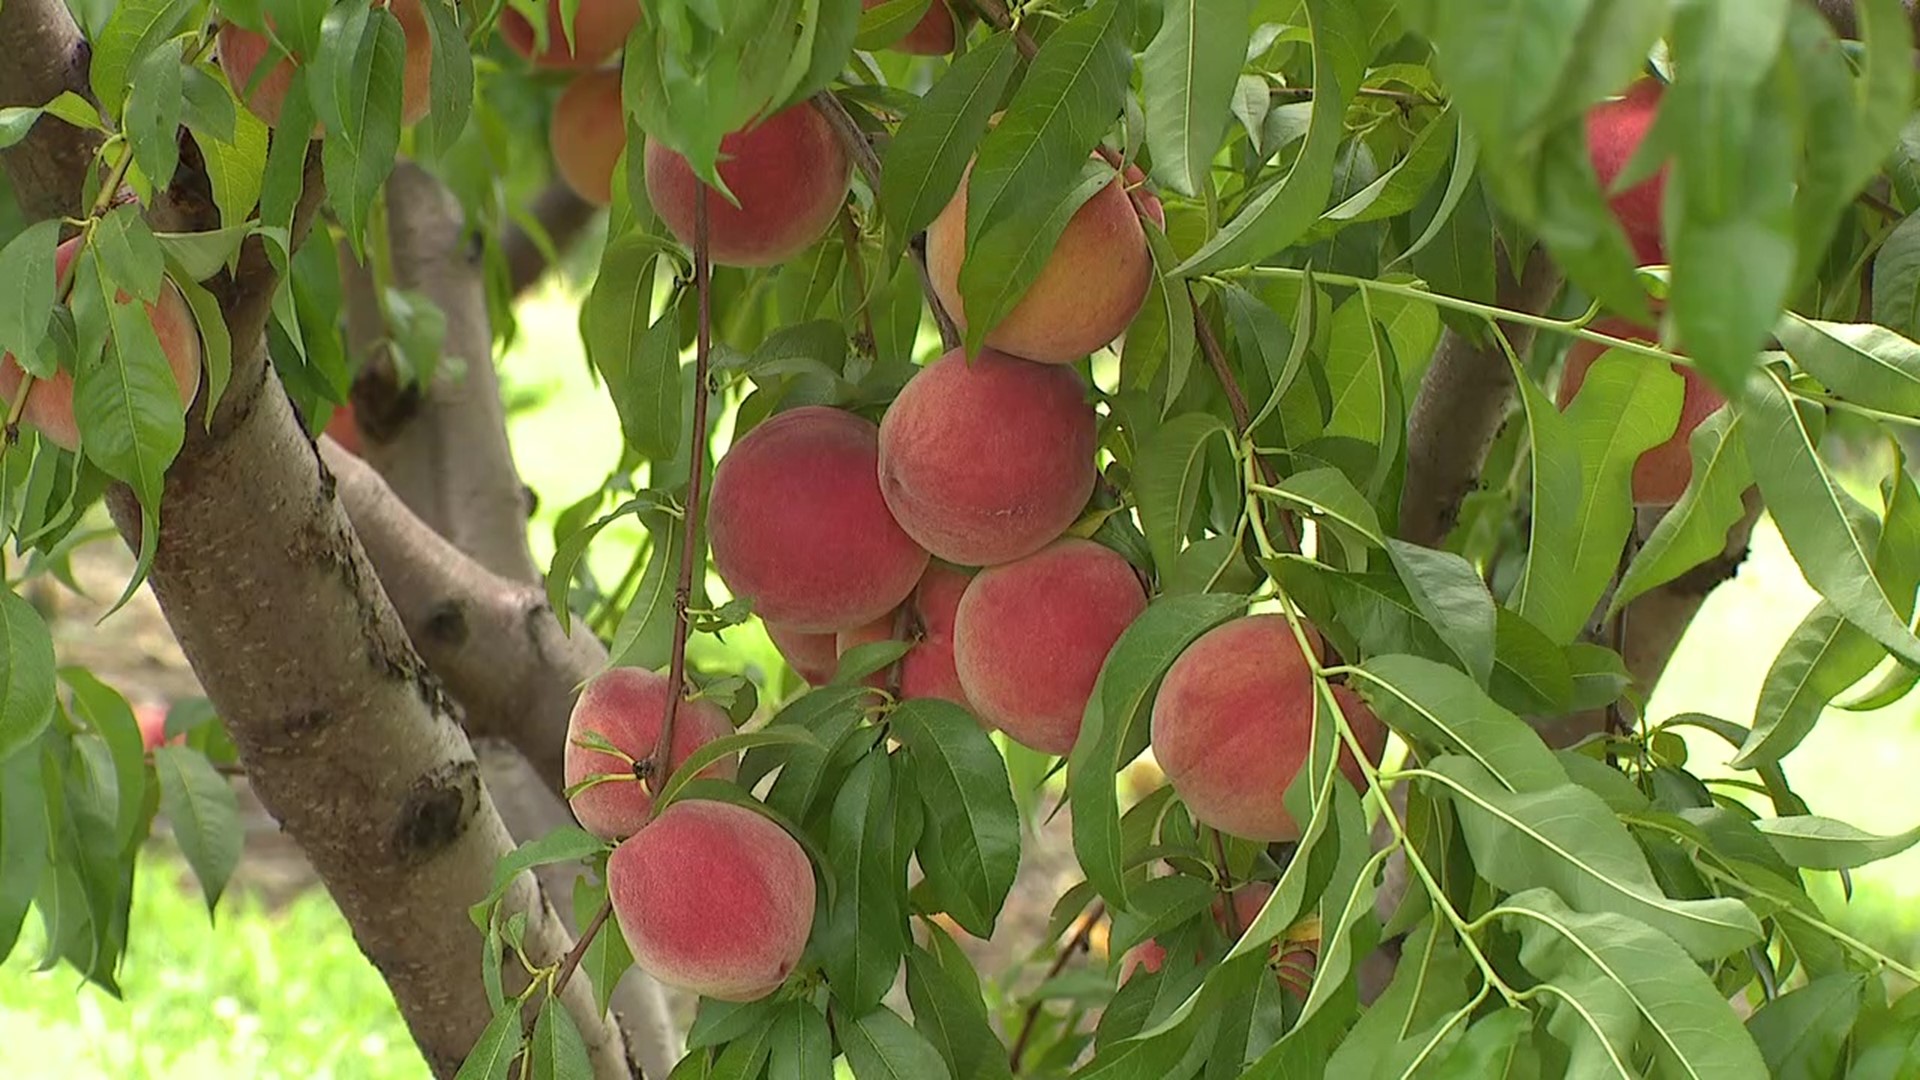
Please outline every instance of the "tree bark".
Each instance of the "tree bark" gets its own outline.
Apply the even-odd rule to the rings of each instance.
[[[90,51],[65,5],[47,0],[8,0],[0,6],[0,46],[7,50],[0,64],[0,108],[43,105],[70,88],[88,96],[87,75]],[[75,216],[80,212],[85,178],[101,136],[75,128],[54,117],[41,117],[25,139],[0,155],[20,206],[30,220]]]

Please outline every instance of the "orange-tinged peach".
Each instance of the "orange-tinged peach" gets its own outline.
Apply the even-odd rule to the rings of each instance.
[[[806,682],[818,686],[830,682],[837,669],[839,652],[836,633],[814,633],[795,630],[778,623],[762,621],[770,640],[787,664]]]
[[[625,113],[621,95],[621,74],[616,70],[586,72],[572,81],[556,101],[550,127],[550,146],[557,170],[567,185],[583,199],[601,207],[612,202],[612,179],[615,167],[626,145]]]
[[[523,15],[509,7],[500,18],[500,32],[510,48],[540,69],[588,69],[600,66],[621,51],[643,13],[638,0],[579,0],[574,19],[574,44],[569,46],[563,21],[562,0],[546,0],[547,45],[536,54],[534,27]]]
[[[271,127],[277,124],[292,82],[295,59],[283,56],[255,82],[255,71],[274,49],[265,35],[230,23],[220,27],[217,40],[218,59],[235,93],[241,95],[250,111]],[[400,23],[405,41],[402,81],[402,123],[409,126],[424,118],[430,106],[431,88],[432,37],[423,2],[440,2],[436,0],[390,0],[385,4]]]
[[[1142,306],[1151,280],[1152,264],[1145,233],[1126,190],[1126,178],[1118,177],[1075,212],[1036,278],[1019,301],[983,338],[986,345],[1010,354],[1043,363],[1071,363],[1110,343],[1124,332]],[[958,284],[967,247],[967,190],[972,169],[927,232],[927,260],[930,277],[942,305],[963,327],[967,321]]]
[[[877,619],[907,599],[927,566],[928,554],[901,529],[882,499],[878,478],[878,428],[855,414],[823,406],[807,406],[774,415],[737,441],[716,467],[707,519],[714,567],[735,596],[746,599],[763,619],[806,633],[838,633]]]
[[[656,747],[671,691],[666,677],[638,668],[612,668],[589,681],[572,709],[564,758],[564,780],[570,786],[597,775],[633,776],[633,766],[615,755],[583,746],[577,740],[586,733],[595,733],[636,761],[645,761]],[[654,806],[649,790],[655,790],[699,748],[734,731],[727,715],[708,700],[683,701],[677,710],[666,772],[645,784],[626,778],[598,783],[575,793],[570,800],[575,815],[585,829],[610,840],[632,835],[645,824]],[[731,779],[737,762],[728,756],[701,771],[703,777]]]
[[[881,422],[879,457],[881,487],[890,509],[907,533],[938,557],[961,565],[994,565],[1029,555],[1063,534],[1084,507],[1096,481],[1096,417],[1081,376],[1070,368],[1035,363],[989,349],[970,360],[956,348],[916,374],[899,393]]]
[[[1064,538],[1033,554],[980,572],[962,596],[955,621],[955,660],[960,683],[982,721],[1029,748],[1051,754],[1065,754],[1072,748],[1101,668],[1118,637],[1146,607],[1146,597],[1130,564],[1113,550],[1087,540]]]
[[[665,984],[719,1000],[739,1002],[760,999],[781,986],[799,962],[809,934],[816,901],[814,873],[801,846],[779,826],[750,809],[726,803],[692,800],[675,802],[639,832],[619,845],[608,860],[607,881],[615,917],[639,967]]]

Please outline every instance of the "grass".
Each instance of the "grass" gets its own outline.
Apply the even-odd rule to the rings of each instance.
[[[119,1003],[62,971],[28,974],[40,949],[30,919],[29,938],[0,971],[0,1041],[12,1080],[112,1078],[416,1078],[427,1073],[384,986],[324,893],[312,891],[275,913],[245,894],[230,895],[210,927],[197,893],[181,890],[177,859],[162,849],[142,867],[136,890],[133,938],[122,976],[128,999]],[[549,289],[523,307],[520,345],[502,366],[510,397],[539,403],[514,415],[512,432],[523,477],[542,497],[533,532],[536,557],[544,564],[553,554],[552,521],[560,510],[596,488],[616,459],[619,434],[613,407],[593,384],[578,343],[571,301]],[[1763,526],[1738,577],[1713,593],[1650,704],[1653,718],[1697,710],[1748,723],[1768,664],[1815,599],[1770,527]],[[1788,775],[1815,811],[1879,832],[1899,832],[1920,822],[1920,802],[1909,794],[1920,765],[1920,698],[1873,714],[1830,713],[1787,762]],[[1894,955],[1920,961],[1920,850],[1858,871],[1852,901],[1843,898],[1834,875],[1824,875],[1816,893],[1835,922]],[[694,648],[699,662],[733,670],[764,669],[777,658],[756,625],[729,631],[724,643],[703,637]],[[638,531],[622,525],[604,532],[591,557],[602,580],[618,578]],[[1694,770],[1722,775],[1730,748],[1697,732],[1689,740]]]

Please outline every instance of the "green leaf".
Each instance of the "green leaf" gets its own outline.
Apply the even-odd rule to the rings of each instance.
[[[113,834],[123,850],[139,837],[145,821],[148,781],[144,746],[137,721],[125,698],[86,669],[70,666],[60,669],[58,674],[72,692],[74,705],[90,726],[103,740],[111,755],[117,801],[113,821]]]
[[[704,743],[681,763],[662,787],[656,800],[656,808],[663,808],[677,800],[692,782],[711,765],[756,747],[780,745],[819,747],[819,743],[813,734],[802,728],[782,727],[730,734]]]
[[[137,67],[146,56],[177,31],[196,7],[194,0],[117,0],[112,9],[113,13],[92,46],[89,85],[109,116],[120,115]],[[150,177],[157,183],[164,183],[164,178]]]
[[[179,158],[178,132],[184,109],[184,97],[182,56],[178,42],[169,42],[149,53],[135,65],[126,103],[125,130],[136,164],[156,190],[170,186]]]
[[[1420,611],[1461,660],[1466,671],[1484,686],[1490,680],[1495,659],[1497,623],[1493,599],[1473,566],[1458,555],[1389,539],[1385,545],[1390,558]]]
[[[429,107],[420,136],[423,145],[436,153],[444,153],[454,147],[469,120],[473,100],[474,72],[472,53],[454,15],[456,5],[434,0],[422,0],[432,41],[429,77]]]
[[[1509,608],[1497,608],[1495,665],[1488,688],[1494,700],[1519,715],[1552,715],[1567,712],[1574,693],[1573,677],[1565,652],[1536,627]]]
[[[492,887],[486,897],[471,908],[469,913],[477,927],[484,927],[487,921],[486,913],[520,874],[536,866],[584,860],[610,850],[611,845],[606,841],[576,826],[565,825],[537,839],[523,843],[501,858],[494,870]]]
[[[1105,660],[1082,722],[1081,731],[1068,760],[1067,793],[1071,808],[1074,851],[1088,879],[1115,910],[1127,909],[1118,797],[1114,780],[1124,763],[1141,750],[1144,740],[1138,737],[1156,687],[1173,660],[1199,635],[1246,609],[1244,596],[1209,593],[1157,598],[1121,635]]]
[[[1004,758],[973,716],[960,706],[933,697],[906,701],[889,716],[889,730],[909,750],[916,790],[928,814],[928,829],[940,833],[941,871],[952,876],[951,889],[934,888],[967,898],[972,918],[959,921],[978,937],[987,938],[1013,884],[1020,860],[1020,823]],[[923,867],[931,884],[936,868]]]
[[[1457,669],[1412,655],[1375,656],[1359,667],[1359,688],[1384,723],[1394,730],[1450,753],[1469,756],[1511,792],[1544,791],[1567,782],[1564,769],[1533,729],[1492,700],[1472,679]]]
[[[804,48],[808,63],[785,98],[788,102],[799,102],[829,88],[845,68],[855,47],[863,12],[859,0],[818,0],[817,14],[809,3],[802,15],[803,35],[793,61],[796,71]],[[806,40],[806,33],[811,33],[811,41]]]
[[[967,248],[970,253],[995,223],[1019,216],[1019,208],[1039,204],[1052,206],[1078,182],[1089,155],[1122,108],[1131,66],[1127,38],[1133,17],[1132,0],[1102,0],[1064,23],[1042,43],[998,125],[982,141],[967,183]]]
[[[1920,417],[1920,345],[1889,328],[1871,324],[1842,324],[1808,319],[1790,311],[1783,314],[1774,331],[1782,346],[1802,369],[1816,378],[1839,398],[1908,417]]]
[[[1872,321],[1909,338],[1920,333],[1920,214],[1906,216],[1886,238],[1872,260]]]
[[[768,1080],[826,1080],[834,1075],[832,1037],[825,1016],[809,1002],[789,1001],[782,1008],[772,1026],[769,1037]]]
[[[989,225],[981,236],[970,242],[958,276],[962,310],[966,313],[966,336],[969,355],[976,355],[986,335],[1018,306],[1046,266],[1069,223],[1085,203],[1117,180],[1116,172],[1106,162],[1096,159],[1083,163],[1078,182],[1053,201],[1030,198],[1009,203],[1004,215]]]
[[[1305,240],[1310,242],[1326,239],[1348,225],[1397,217],[1412,211],[1453,154],[1459,119],[1450,105],[1440,110],[1416,135],[1401,159],[1369,184],[1324,213],[1307,232]]]
[[[1252,5],[1249,0],[1175,0],[1165,5],[1160,28],[1140,59],[1140,74],[1146,115],[1145,140],[1154,165],[1153,176],[1160,184],[1187,196],[1199,196],[1205,189],[1207,174],[1229,120],[1229,108],[1250,40]]]
[[[1573,423],[1559,413],[1523,370],[1515,365],[1531,457],[1531,523],[1525,568],[1507,603],[1557,643],[1564,644],[1576,638],[1591,613],[1591,602],[1583,607],[1575,586],[1573,553],[1582,541],[1572,530],[1584,497],[1582,456]]]
[[[128,205],[116,208],[97,223],[88,246],[102,277],[132,297],[148,303],[156,303],[160,298],[163,286],[164,254],[149,226],[136,207]]]
[[[19,932],[44,876],[50,868],[48,860],[51,825],[42,753],[36,748],[0,757],[0,961],[9,956],[18,940]]]
[[[222,224],[228,229],[243,228],[256,203],[261,201],[269,154],[268,133],[264,123],[247,111],[241,110],[231,126],[231,135],[223,139],[193,125],[196,120],[191,114],[186,118],[200,148]],[[293,177],[297,182],[300,157],[293,150],[282,151],[283,160],[291,160],[297,167]],[[262,225],[271,222],[265,215],[263,206]],[[220,100],[231,107],[231,102],[223,96]],[[299,145],[296,140],[287,140],[288,145]],[[283,106],[284,117],[292,106]],[[270,250],[277,250],[277,245],[269,244]]]
[[[1324,467],[1294,473],[1260,493],[1300,508],[1345,541],[1377,548],[1385,547],[1386,540],[1374,509],[1345,473],[1336,468]]]
[[[160,504],[164,473],[184,442],[184,414],[178,387],[153,326],[138,302],[106,302],[121,289],[121,282],[107,278],[105,260],[93,260],[98,273],[76,283],[76,292],[87,291],[96,310],[105,310],[109,347],[102,353],[83,360],[75,379],[74,406],[86,456],[108,475],[129,485],[145,509],[153,513]]]
[[[0,354],[12,354],[23,368],[45,378],[54,374],[54,358],[49,337],[57,283],[55,255],[60,225],[57,220],[46,220],[27,227],[0,249],[0,278],[9,284],[0,294]]]
[[[961,981],[972,973],[970,965],[960,977],[945,969],[935,955],[917,946],[909,948],[906,987],[915,1026],[938,1052],[954,1076],[974,1080],[1011,1080],[1006,1049],[988,1023],[988,1013],[976,979],[970,986]],[[938,944],[942,938],[960,965],[967,965],[967,960],[941,931],[932,930]]]
[[[948,1080],[951,1076],[946,1064],[932,1045],[905,1021],[889,1009],[879,1008],[850,1021],[837,1011],[839,1038],[855,1080]]]
[[[1344,132],[1345,108],[1359,88],[1366,59],[1366,35],[1354,6],[1333,0],[1306,0],[1304,6],[1312,37],[1314,92],[1306,141],[1286,177],[1247,203],[1240,213],[1175,270],[1176,275],[1190,277],[1230,267],[1251,264],[1298,241],[1322,213],[1333,186],[1333,166]]]
[[[264,125],[260,125],[260,142],[266,146],[265,165],[260,179],[259,220],[263,228],[281,230],[283,234],[290,234],[295,210],[303,189],[310,144],[297,139],[267,140]],[[294,131],[309,130],[316,121],[312,99],[314,93],[308,89],[308,67],[295,67],[277,126],[279,130]],[[285,271],[284,261],[288,253],[269,243],[268,252],[275,260],[276,268]],[[250,111],[240,110],[239,127],[244,130],[249,124]],[[223,209],[223,221],[232,219]],[[323,181],[325,176],[324,152],[322,157]]]
[[[1603,1060],[1606,1072],[1631,1077],[1640,1073],[1627,1063],[1638,1060],[1637,1047],[1649,1049],[1662,1075],[1683,1075],[1701,1080],[1739,1080],[1768,1075],[1758,1051],[1723,994],[1674,943],[1640,921],[1618,913],[1584,913],[1570,908],[1549,890],[1536,887],[1509,898],[1492,913],[1521,936],[1521,964],[1557,990],[1547,1027],[1575,1049],[1568,1075],[1594,1075]],[[1593,1033],[1593,1041],[1570,1036],[1582,1028]]]
[[[1604,353],[1592,364],[1566,415],[1580,450],[1582,487],[1569,532],[1572,543],[1566,554],[1570,575],[1556,591],[1560,603],[1545,621],[1536,617],[1546,612],[1521,610],[1559,640],[1570,640],[1588,620],[1618,568],[1620,556],[1634,523],[1632,472],[1642,453],[1672,438],[1679,418],[1685,380],[1669,366],[1615,350]]]
[[[240,857],[244,836],[236,797],[228,780],[221,776],[203,754],[188,747],[160,746],[152,752],[160,789],[160,808],[172,825],[175,837],[200,883],[211,915]]]
[[[1630,562],[1611,602],[1610,613],[1617,612],[1636,598],[1724,552],[1730,528],[1745,515],[1744,492],[1752,485],[1753,475],[1740,432],[1742,413],[1732,409],[1719,409],[1704,420],[1689,437],[1693,476],[1680,500],[1661,519]]]
[[[627,443],[642,456],[654,460],[672,459],[681,441],[681,376],[678,305],[671,305],[649,326],[653,286],[652,268],[659,249],[651,238],[627,234],[608,245],[591,293],[581,311],[582,332],[591,361],[606,381]]]
[[[588,979],[594,989],[596,1008],[603,1014],[608,1007],[611,996],[620,979],[633,964],[631,950],[616,919],[607,919],[588,946],[580,965],[580,974]],[[607,898],[607,890],[603,883],[577,877],[572,890],[572,907],[576,925],[583,927],[589,924]]]
[[[543,997],[527,1051],[534,1077],[553,1077],[559,1080],[590,1080],[595,1074],[584,1040],[569,1010],[548,994]],[[438,0],[422,0],[429,4],[436,4]]]
[[[1840,485],[1821,461],[1810,414],[1795,403],[1779,370],[1770,366],[1761,369],[1741,407],[1747,420],[1741,426],[1746,449],[1763,496],[1786,545],[1808,581],[1842,616],[1908,663],[1920,665],[1920,646],[1885,584],[1875,575],[1870,554],[1874,539],[1861,523],[1872,518]]]
[[[853,766],[833,800],[826,853],[840,884],[823,918],[817,918],[813,937],[835,999],[854,1010],[875,1009],[895,981],[907,944],[904,906],[905,882],[894,872],[895,824],[891,762],[885,753],[873,750]]]
[[[1194,412],[1175,417],[1153,431],[1141,444],[1134,459],[1134,495],[1142,526],[1157,565],[1163,575],[1171,568],[1187,534],[1188,525],[1201,490],[1209,442],[1217,435],[1233,447],[1233,430],[1220,418],[1208,412]]]
[[[1853,869],[1897,855],[1920,843],[1920,827],[1892,836],[1875,835],[1838,820],[1809,815],[1757,819],[1754,823],[1789,865],[1820,870],[1840,870]]]
[[[322,140],[322,163],[329,204],[339,217],[357,258],[362,256],[373,205],[393,167],[399,146],[405,39],[397,19],[384,8],[369,10],[361,0],[331,8],[322,27],[321,47],[312,66],[311,91],[317,113],[329,136]],[[289,118],[283,113],[278,129],[291,131]]]
[[[467,1055],[456,1075],[455,1080],[504,1080],[508,1077],[511,1064],[521,1049],[522,1037],[519,1003],[511,1000],[506,1008],[497,1011]]]
[[[1824,975],[1763,1005],[1747,1020],[1747,1029],[1765,1059],[1769,1077],[1814,1079],[1836,1075],[1861,1008],[1865,977],[1855,974]]]
[[[50,632],[36,608],[10,590],[0,591],[0,761],[8,760],[36,742],[51,721],[56,703],[55,655]]]
[[[1762,938],[1758,920],[1742,902],[1730,899],[1677,900],[1664,896],[1640,849],[1596,793],[1570,783],[1539,791],[1508,793],[1489,772],[1468,759],[1449,755],[1436,760],[1421,776],[1439,778],[1454,804],[1477,870],[1491,883],[1512,892],[1547,885],[1581,911],[1614,913],[1661,932],[1699,959],[1722,958]]]
[[[859,15],[855,44],[858,48],[871,51],[885,48],[897,41],[916,26],[939,0],[885,0],[867,7]]]

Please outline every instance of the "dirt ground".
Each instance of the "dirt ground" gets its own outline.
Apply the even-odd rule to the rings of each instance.
[[[182,699],[200,696],[200,689],[150,590],[143,588],[124,608],[102,621],[101,617],[119,594],[132,569],[132,558],[112,537],[81,547],[72,558],[73,575],[84,596],[44,578],[37,579],[26,595],[49,619],[60,664],[84,665],[134,704],[165,708]],[[1050,804],[1040,807],[1038,831],[1026,837],[1019,876],[991,943],[956,934],[982,973],[1004,972],[1026,960],[1021,987],[1036,984],[1054,944],[1041,940],[1054,901],[1081,878],[1071,852],[1069,814],[1064,810],[1045,821]],[[244,854],[233,885],[259,895],[274,906],[321,884],[301,852],[239,780],[239,788],[246,835]],[[165,833],[165,821],[156,821],[155,833]]]

